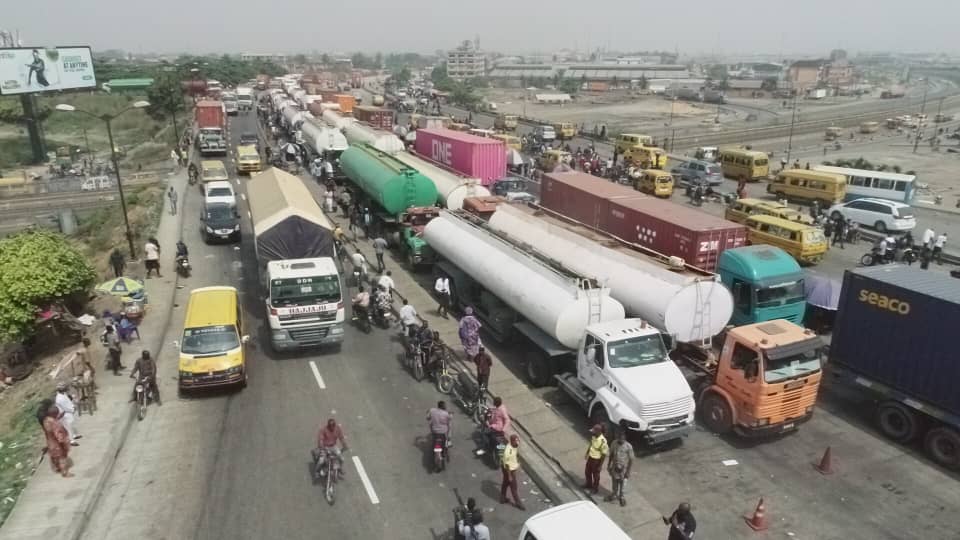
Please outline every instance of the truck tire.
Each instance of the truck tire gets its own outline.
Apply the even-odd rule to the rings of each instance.
[[[609,440],[616,435],[616,426],[610,421],[608,413],[602,405],[596,405],[590,415],[590,420],[591,428],[596,425],[600,425],[604,430],[604,434]]]
[[[920,431],[920,421],[916,414],[909,408],[897,402],[887,401],[879,405],[877,412],[877,422],[882,432],[889,438],[900,443],[906,443],[914,439]]]
[[[553,382],[554,372],[553,364],[550,359],[538,354],[530,354],[525,366],[527,377],[532,386],[537,387],[549,386]]]
[[[960,469],[960,433],[954,429],[944,426],[930,430],[925,437],[924,441],[924,445],[928,455],[938,464],[946,468],[954,470]]]
[[[733,413],[727,401],[721,396],[714,392],[706,392],[700,402],[700,409],[703,420],[706,426],[711,432],[722,435],[730,432],[733,428]]]

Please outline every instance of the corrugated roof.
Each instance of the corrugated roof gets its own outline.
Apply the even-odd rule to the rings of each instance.
[[[127,86],[131,87],[148,86],[152,85],[155,80],[151,78],[130,78],[126,79],[112,79],[105,83],[114,88]]]
[[[271,167],[253,177],[247,184],[247,190],[252,221],[256,230],[263,230],[272,226],[290,215],[296,215],[327,229],[334,229],[302,180],[284,171]]]
[[[883,266],[857,268],[849,271],[856,275],[860,275],[935,298],[939,298],[955,304],[960,304],[960,280],[945,274],[933,271],[924,271],[915,267],[899,265],[885,265]]]

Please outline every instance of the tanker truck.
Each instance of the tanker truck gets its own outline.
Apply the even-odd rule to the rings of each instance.
[[[301,126],[300,133],[305,144],[314,156],[327,159],[334,164],[334,175],[336,179],[342,176],[339,167],[339,157],[348,147],[347,141],[340,131],[331,127],[311,116],[307,116]]]
[[[438,215],[439,209],[434,206],[438,197],[436,187],[430,180],[391,155],[365,143],[349,148],[341,154],[340,167],[346,177],[361,191],[359,202],[371,209],[374,230],[380,232],[391,245],[397,249],[413,270],[434,262],[434,254],[422,237],[423,226]]]
[[[487,197],[491,195],[489,190],[481,184],[479,179],[466,177],[453,173],[407,152],[397,152],[393,157],[419,172],[433,182],[438,191],[440,203],[447,209],[454,210],[463,208],[464,200],[471,197]]]
[[[731,294],[716,275],[593,230],[541,207],[501,204],[489,219],[490,228],[543,253],[575,271],[594,277],[611,287],[613,298],[623,303],[628,314],[641,317],[681,344],[672,356],[681,363],[688,380],[695,388],[699,409],[708,428],[717,433],[735,431],[742,436],[755,437],[791,431],[812,417],[821,377],[820,361],[821,341],[811,332],[786,320],[776,320],[732,328],[726,328],[735,308]]]
[[[444,211],[424,228],[424,237],[443,259],[435,265],[435,273],[449,277],[453,304],[460,309],[471,306],[484,323],[484,329],[499,341],[508,341],[518,334],[526,339],[531,349],[526,355],[525,371],[532,385],[541,386],[555,382],[583,408],[592,424],[603,424],[609,429],[622,424],[652,445],[683,437],[693,426],[695,405],[691,388],[669,355],[670,341],[642,319],[626,319],[624,306],[594,279],[581,274],[535,250],[493,230],[481,220],[463,211]]]
[[[276,168],[270,168],[251,179],[247,184],[248,199],[254,235],[254,244],[269,330],[271,346],[276,352],[328,345],[339,347],[344,335],[344,303],[340,279],[335,261],[333,228],[307,188],[299,178]]]

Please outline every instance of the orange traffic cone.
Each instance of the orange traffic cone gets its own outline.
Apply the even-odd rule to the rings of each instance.
[[[834,473],[834,470],[832,468],[832,454],[831,447],[828,446],[823,455],[819,463],[812,463],[813,467],[819,472],[824,475],[830,475]]]
[[[765,514],[765,510],[763,498],[761,497],[755,510],[752,516],[744,516],[746,523],[755,531],[763,531],[768,529],[768,526]]]

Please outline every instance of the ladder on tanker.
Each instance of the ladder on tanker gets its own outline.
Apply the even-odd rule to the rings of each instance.
[[[590,286],[589,282],[584,281],[581,285],[587,285],[584,287],[588,302],[588,324],[599,323],[602,319],[602,290],[604,289]]]
[[[711,303],[709,299],[704,299],[701,287],[696,287],[696,306],[693,315],[694,318],[692,327],[694,335],[700,337],[700,347],[710,348],[712,336],[705,335],[707,332],[707,321],[709,321],[711,316]]]

